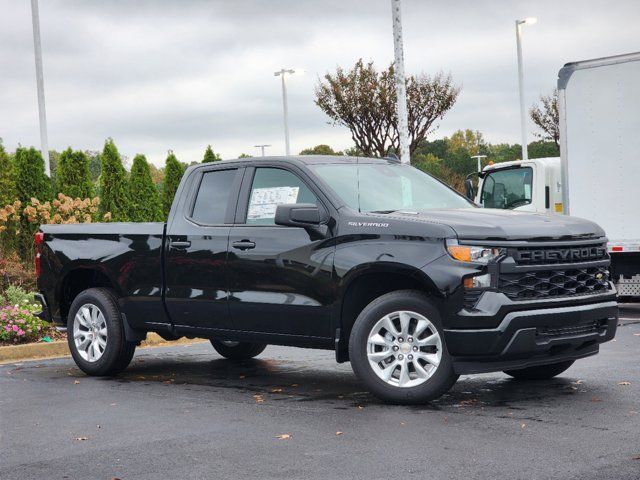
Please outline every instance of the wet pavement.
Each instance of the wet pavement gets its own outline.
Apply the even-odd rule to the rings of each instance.
[[[269,346],[256,360],[234,363],[221,359],[208,344],[140,349],[130,367],[116,379],[85,377],[68,358],[0,366],[0,479],[95,479],[324,478],[400,478],[619,479],[640,479],[640,309],[630,308],[620,313],[623,318],[615,341],[602,346],[600,355],[579,361],[561,377],[549,381],[520,382],[500,373],[463,377],[447,395],[427,406],[385,406],[363,389],[347,364],[337,365],[331,352]]]

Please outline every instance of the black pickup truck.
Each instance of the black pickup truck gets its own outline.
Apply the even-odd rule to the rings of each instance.
[[[253,358],[271,344],[335,350],[337,362],[350,361],[358,378],[381,399],[399,403],[424,402],[444,394],[462,374],[503,371],[515,378],[542,379],[561,374],[577,359],[598,353],[599,344],[614,338],[618,316],[615,290],[609,279],[605,232],[592,222],[564,216],[481,209],[445,185],[417,169],[389,160],[348,157],[316,156],[223,161],[190,167],[182,179],[167,223],[121,223],[42,226],[36,237],[38,282],[43,318],[67,328],[69,347],[78,366],[90,375],[114,375],[129,364],[136,346],[150,331],[172,340],[183,336],[208,338],[219,354],[234,360]]]

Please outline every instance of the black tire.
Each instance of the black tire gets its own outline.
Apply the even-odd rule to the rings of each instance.
[[[573,365],[574,360],[552,364],[537,366],[514,370],[505,370],[504,373],[517,379],[524,380],[543,380],[552,378],[562,373],[568,369]]]
[[[222,341],[211,339],[210,342],[217,353],[226,358],[232,360],[244,360],[256,357],[258,355],[264,351],[268,344],[241,342],[230,342],[226,344]]]
[[[428,402],[439,397],[449,390],[455,383],[459,376],[455,374],[451,357],[448,353],[444,339],[441,320],[438,311],[426,295],[418,291],[404,290],[389,293],[377,298],[364,308],[356,320],[351,332],[349,344],[350,361],[355,374],[372,393],[384,401],[397,404],[415,404]],[[442,356],[440,362],[435,371],[424,383],[411,387],[403,387],[390,385],[376,374],[369,362],[367,354],[367,346],[369,334],[379,320],[390,313],[403,310],[413,311],[427,318],[435,327],[441,339],[442,349]]]
[[[90,288],[80,293],[74,300],[70,308],[67,323],[67,336],[69,348],[73,358],[79,368],[88,375],[97,376],[112,376],[125,369],[129,364],[135,352],[136,344],[126,341],[122,319],[115,295],[111,290],[104,288]],[[74,341],[74,319],[80,308],[88,304],[96,305],[106,320],[107,337],[106,344],[101,357],[97,360],[92,362],[84,359]]]

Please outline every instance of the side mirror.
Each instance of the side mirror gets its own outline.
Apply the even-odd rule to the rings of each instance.
[[[303,227],[318,226],[321,222],[321,216],[319,207],[315,204],[298,203],[300,204],[281,204],[277,206],[275,214],[275,224],[279,225],[288,226]]]
[[[329,227],[321,222],[328,220],[323,218],[324,214],[316,204],[311,204],[301,203],[299,204],[282,204],[277,206],[274,220],[276,225],[299,227],[303,228],[309,233],[310,237],[314,240],[327,238]]]
[[[475,197],[473,185],[471,178],[466,178],[464,183],[465,189],[465,196],[470,200],[474,201],[474,197]]]

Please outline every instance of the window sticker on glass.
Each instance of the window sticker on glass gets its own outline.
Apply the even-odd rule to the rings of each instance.
[[[290,187],[285,187],[259,188],[253,190],[251,195],[247,218],[247,220],[254,220],[274,218],[277,205],[284,204],[289,204],[296,203],[299,191],[299,187]]]

